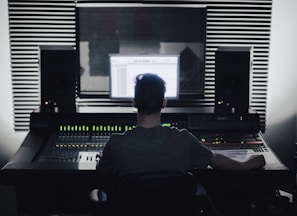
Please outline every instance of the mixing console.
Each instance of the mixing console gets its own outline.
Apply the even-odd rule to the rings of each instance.
[[[110,124],[88,125],[68,124],[58,125],[58,135],[53,135],[50,140],[48,146],[47,144],[45,148],[40,155],[37,160],[39,162],[46,162],[69,163],[97,163],[101,156],[105,145],[109,138],[111,133],[120,133],[135,127],[130,124]]]
[[[280,163],[277,157],[269,147],[263,137],[262,133],[260,132],[258,133],[222,133],[224,134],[218,133],[201,133],[197,135],[197,136],[201,143],[211,150],[212,152],[222,154],[233,159],[240,161],[244,161],[253,155],[263,155],[266,162],[265,169],[270,170],[281,170],[286,169],[284,165]]]
[[[97,163],[102,155],[103,150],[109,138],[112,133],[122,133],[135,127],[135,125],[127,123],[125,124],[103,124],[96,125],[88,125],[68,124],[58,125],[58,133],[52,135],[47,144],[39,155],[36,160],[38,162],[65,163]],[[178,127],[180,123],[163,123],[162,126],[174,127]]]
[[[102,155],[103,150],[112,133],[122,133],[135,127],[135,121],[126,121],[119,123],[119,121],[103,121],[98,124],[81,124],[70,122],[56,125],[56,132],[51,135],[46,144],[39,154],[35,157],[35,161],[41,163],[51,163],[84,164],[94,168]],[[243,161],[252,155],[259,154],[264,155],[267,163],[266,168],[272,169],[283,169],[283,165],[279,163],[279,159],[275,156],[267,145],[261,133],[257,132],[229,132],[225,131],[221,133],[217,133],[212,131],[208,131],[192,130],[196,137],[200,140],[202,144],[209,148],[213,152],[219,153],[240,161]],[[176,122],[167,122],[163,123],[163,126],[183,128],[185,127],[185,122],[178,121]]]
[[[84,133],[79,133],[60,133],[53,144],[47,146],[40,156],[37,161],[40,162],[65,162],[72,163],[70,162],[77,163],[88,162],[93,163],[98,161],[102,154],[105,144],[109,137],[109,133],[95,133],[91,135]]]
[[[16,188],[17,212],[22,215],[33,215],[62,213],[66,215],[79,212],[89,214],[95,203],[90,203],[89,194],[94,188],[98,188],[100,180],[96,171],[96,165],[112,133],[122,133],[135,127],[137,114],[133,111],[116,107],[102,107],[95,112],[87,113],[65,113],[33,112],[30,116],[30,130],[24,141],[14,156],[1,170],[1,181]],[[190,131],[206,146],[213,152],[222,154],[238,160],[245,160],[251,156],[262,154],[267,162],[263,169],[244,172],[220,172],[210,169],[205,172],[199,172],[201,180],[205,183],[207,188],[215,188],[219,185],[218,178],[225,188],[225,182],[230,181],[229,185],[250,185],[257,190],[265,186],[266,193],[266,185],[271,186],[283,185],[289,179],[290,173],[286,166],[280,161],[267,144],[259,128],[259,116],[253,112],[246,115],[232,114],[224,116],[214,113],[212,109],[195,109],[194,104],[188,107],[165,109],[162,115],[163,126],[182,128],[186,128]]]
[[[266,152],[268,151],[267,147],[264,143],[264,141],[259,134],[260,133],[226,133],[222,134],[216,133],[205,133],[203,134],[199,134],[199,138],[201,142],[209,148],[214,151],[220,150],[224,150],[245,149],[252,150],[255,152]]]

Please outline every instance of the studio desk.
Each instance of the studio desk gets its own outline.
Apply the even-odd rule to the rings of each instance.
[[[135,127],[136,113],[133,108],[109,108],[107,109],[94,110],[87,114],[82,110],[78,113],[70,114],[33,112],[30,117],[30,130],[22,144],[14,156],[3,168],[1,172],[1,179],[4,184],[15,186],[18,212],[20,216],[23,213],[42,213],[46,212],[53,213],[69,212],[78,213],[88,212],[95,206],[89,199],[89,192],[93,189],[98,187],[98,177],[95,171],[96,164],[111,133],[120,133]],[[243,115],[233,114],[223,115],[215,114],[212,110],[206,109],[182,108],[166,108],[162,114],[162,125],[171,127],[186,128],[194,134],[205,145],[213,151],[222,153],[238,160],[244,160],[249,156],[255,154],[263,154],[266,160],[264,169],[248,171],[221,171],[210,169],[198,172],[201,182],[208,188],[235,186],[245,187],[247,185],[255,188],[270,187],[285,184],[291,175],[288,169],[278,158],[267,144],[259,128],[259,117],[255,112]]]

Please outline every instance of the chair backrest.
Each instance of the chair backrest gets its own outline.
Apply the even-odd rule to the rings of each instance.
[[[160,172],[152,172],[133,174],[128,174],[121,178],[114,199],[111,204],[112,211],[112,215],[126,215],[133,216],[131,215],[143,216],[160,215],[164,216],[168,215],[172,216],[177,215],[190,215],[193,213],[197,183],[194,177],[191,173],[182,171],[164,171]]]

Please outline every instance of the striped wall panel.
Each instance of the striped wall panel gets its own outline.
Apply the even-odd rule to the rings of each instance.
[[[206,83],[210,87],[210,91],[213,90],[215,68],[214,70],[215,52],[219,46],[245,46],[253,48],[252,59],[250,94],[250,106],[260,114],[261,126],[262,131],[265,131],[266,107],[267,91],[268,69],[269,55],[270,33],[272,2],[270,1],[230,1],[227,5],[227,1],[209,1],[217,3],[208,4],[207,29],[207,54],[206,58],[207,62],[206,75],[207,76]]]
[[[14,126],[15,130],[28,130],[30,113],[40,105],[40,92],[39,45],[68,45],[75,46],[75,5],[78,4],[99,2],[101,1],[69,0],[8,0],[9,16],[9,22],[11,61],[11,69],[14,110]],[[214,106],[215,89],[214,85],[215,81],[215,52],[219,46],[244,46],[253,47],[253,62],[251,70],[251,91],[250,103],[251,107],[259,113],[261,117],[261,129],[265,131],[266,107],[268,70],[271,20],[272,0],[207,0],[201,1],[197,0],[187,2],[197,4],[206,5],[208,9],[207,22],[206,72],[205,77],[205,98],[190,101],[198,106]],[[108,100],[88,99],[83,99],[77,98],[78,106],[87,105],[94,106],[105,105],[109,105]]]
[[[31,112],[39,106],[40,102],[40,82],[39,59],[39,45],[75,45],[75,4],[73,0],[55,1],[17,1],[9,0],[9,24],[10,40],[12,81],[14,118],[14,126],[15,130],[28,130],[29,126],[29,117]]]

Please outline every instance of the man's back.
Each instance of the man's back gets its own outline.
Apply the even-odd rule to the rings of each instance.
[[[200,144],[196,138],[185,129],[181,130],[174,128],[172,128],[157,126],[150,128],[144,128],[139,126],[123,134],[116,134],[112,135],[104,150],[104,154],[99,163],[99,168],[104,176],[112,171],[107,169],[115,169],[126,173],[137,172],[157,171],[162,170],[190,170],[196,167],[199,169],[205,169],[209,163],[212,153]],[[112,168],[105,165],[112,165]]]

